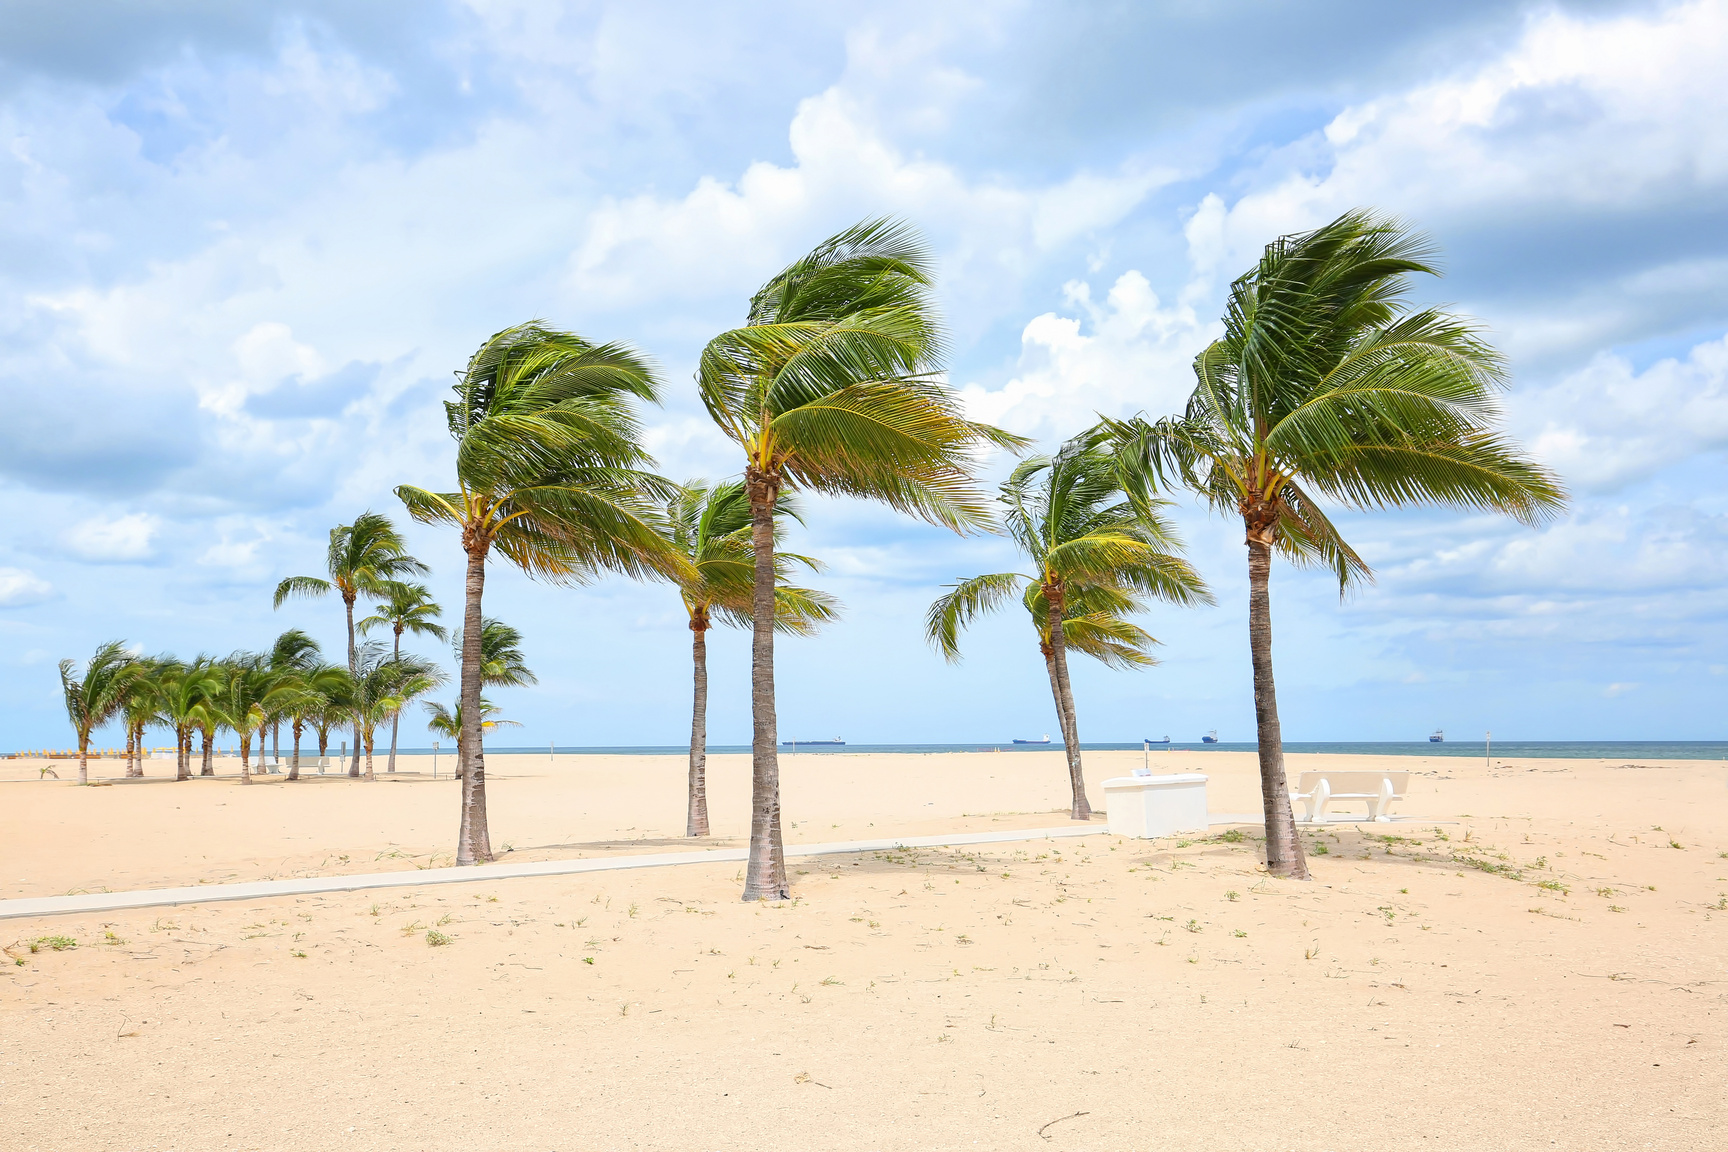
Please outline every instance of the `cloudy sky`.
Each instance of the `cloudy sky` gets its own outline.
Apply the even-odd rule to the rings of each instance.
[[[861,217],[896,213],[918,224],[938,253],[954,383],[976,414],[1051,444],[1105,414],[1173,411],[1190,389],[1189,360],[1215,331],[1223,290],[1269,240],[1362,204],[1398,214],[1434,236],[1448,270],[1417,293],[1482,318],[1515,367],[1508,426],[1567,480],[1573,510],[1542,530],[1447,511],[1343,517],[1379,581],[1342,601],[1322,577],[1277,569],[1273,603],[1285,732],[1290,739],[1422,739],[1430,729],[1537,739],[1719,738],[1728,678],[1728,503],[1723,484],[1728,405],[1728,3],[1220,3],[843,5],[457,3],[0,0],[0,625],[0,748],[69,743],[53,665],[113,637],[180,655],[259,647],[298,624],[340,653],[340,602],[269,603],[281,576],[318,571],[327,530],[368,507],[400,516],[394,484],[446,485],[453,459],[438,405],[469,352],[492,331],[530,317],[644,348],[663,366],[668,402],[652,418],[652,445],[668,475],[723,477],[740,463],[695,402],[690,370],[704,341],[739,321],[753,286],[816,241]],[[1007,614],[975,629],[963,664],[946,666],[921,642],[921,613],[945,580],[1012,565],[1002,540],[956,538],[866,505],[818,502],[796,540],[849,611],[824,637],[781,644],[781,735],[871,742],[1004,740],[1057,728],[1028,624]],[[688,630],[671,590],[613,580],[577,590],[541,587],[499,567],[487,607],[524,630],[540,687],[499,694],[526,744],[674,744],[688,735]],[[1165,663],[1135,674],[1075,668],[1085,737],[1252,738],[1241,528],[1182,504],[1178,519],[1220,606],[1148,616]],[[711,643],[714,743],[748,740],[745,638],[727,633]],[[444,604],[457,609],[461,552],[449,531],[409,529]]]

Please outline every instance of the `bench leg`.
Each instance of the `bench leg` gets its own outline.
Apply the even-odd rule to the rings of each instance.
[[[1371,811],[1373,819],[1377,822],[1390,822],[1389,808],[1395,796],[1393,787],[1389,779],[1382,779],[1377,800],[1371,804]]]
[[[1325,779],[1318,781],[1310,798],[1308,815],[1309,823],[1326,824],[1326,810],[1331,797],[1331,792],[1329,784]]]

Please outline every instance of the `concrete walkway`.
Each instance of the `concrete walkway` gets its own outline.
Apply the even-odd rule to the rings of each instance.
[[[4,900],[0,902],[0,920],[23,917],[105,912],[154,907],[390,888],[416,888],[440,884],[489,882],[515,878],[568,875],[677,865],[747,861],[747,848],[738,848],[430,869],[208,885]],[[1081,826],[785,846],[787,859],[913,848],[1003,843],[1091,835],[1109,835],[1103,822]],[[1212,816],[1211,823],[1240,823],[1238,817]]]

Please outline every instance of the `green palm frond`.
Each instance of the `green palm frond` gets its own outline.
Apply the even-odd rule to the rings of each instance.
[[[1341,590],[1372,573],[1313,501],[1316,495],[1357,510],[1432,505],[1498,512],[1532,525],[1562,509],[1566,493],[1557,478],[1497,432],[1501,397],[1508,383],[1505,359],[1484,340],[1479,324],[1437,309],[1408,309],[1403,302],[1413,274],[1438,274],[1431,243],[1396,220],[1357,209],[1313,231],[1270,243],[1256,268],[1232,284],[1223,335],[1195,358],[1195,387],[1182,417],[1107,422],[1126,487],[1148,493],[1162,487],[1186,487],[1222,513],[1270,508],[1277,550],[1298,563],[1323,564],[1337,574]]]
[[[1029,578],[1018,573],[1009,572],[972,577],[950,586],[952,590],[932,603],[926,615],[926,638],[951,663],[960,661],[959,633],[979,616],[990,612],[1012,599]]]

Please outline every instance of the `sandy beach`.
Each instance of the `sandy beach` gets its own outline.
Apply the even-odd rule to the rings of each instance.
[[[1708,1148],[1728,1146],[1728,768],[1719,763],[1291,757],[1290,768],[1388,766],[1416,773],[1398,823],[1305,830],[1314,882],[1270,880],[1260,868],[1252,823],[1159,842],[1086,837],[797,860],[791,904],[743,905],[736,864],[1,921],[0,1076],[8,1149],[563,1149]],[[457,817],[455,785],[412,758],[398,780],[239,784],[229,760],[218,779],[121,781],[91,790],[40,775],[32,761],[0,761],[0,898],[447,865]],[[794,756],[782,762],[789,843],[1051,827],[1067,823],[1060,752]],[[685,848],[680,757],[490,757],[492,837],[505,862]],[[1252,813],[1259,797],[1250,755],[1155,752],[1155,767],[1208,771],[1214,813]],[[748,788],[746,757],[718,756],[709,763],[716,845],[742,844]],[[1139,752],[1087,755],[1094,804],[1098,781],[1140,764]],[[93,779],[120,777],[118,761],[96,761]]]

